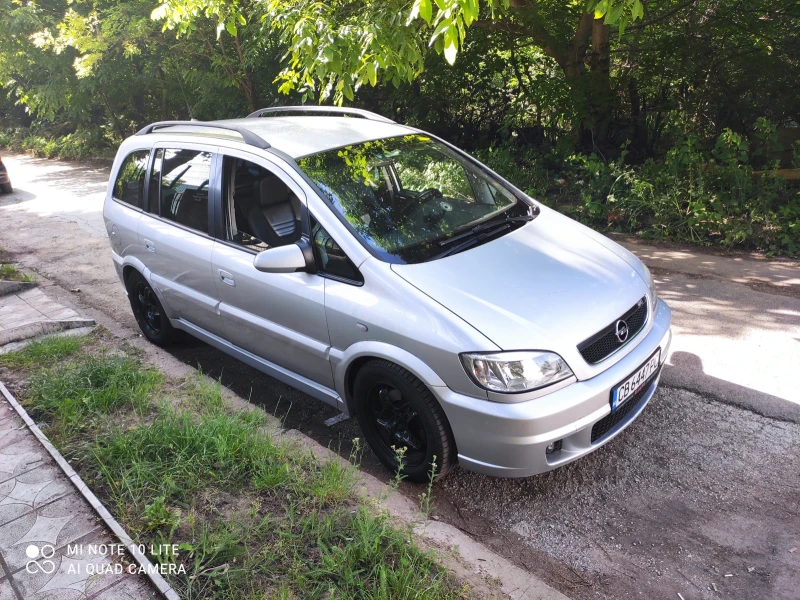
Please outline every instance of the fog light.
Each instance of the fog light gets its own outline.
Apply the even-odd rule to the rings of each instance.
[[[558,440],[546,446],[546,454],[548,455],[561,450],[562,448],[562,441],[564,440]]]

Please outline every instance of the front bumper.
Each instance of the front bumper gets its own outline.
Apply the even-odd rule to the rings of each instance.
[[[627,356],[602,373],[590,379],[577,382],[535,399],[517,403],[496,403],[459,394],[447,388],[433,388],[448,418],[455,438],[460,466],[469,470],[500,477],[525,477],[545,472],[586,455],[609,441],[623,430],[640,414],[655,392],[659,379],[657,375],[635,407],[608,431],[595,441],[591,441],[592,426],[610,414],[610,391],[646,361],[657,348],[661,349],[661,365],[666,360],[671,338],[671,309],[659,299],[651,329]],[[547,445],[562,439],[562,447],[551,454],[546,453]]]

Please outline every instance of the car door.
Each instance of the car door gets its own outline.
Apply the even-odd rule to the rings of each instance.
[[[263,273],[254,268],[253,261],[257,253],[267,247],[294,243],[306,234],[306,195],[286,172],[272,161],[243,152],[223,149],[220,162],[218,240],[213,252],[212,265],[220,300],[219,311],[224,319],[228,340],[239,347],[267,361],[326,387],[333,388],[333,380],[328,355],[330,345],[324,303],[324,280],[315,274],[303,273]],[[269,200],[269,190],[277,191],[278,201]],[[263,232],[261,226],[272,220],[272,227]],[[292,214],[287,207],[286,202],[291,204]]]
[[[179,318],[215,334],[222,334],[224,327],[217,310],[218,301],[216,288],[211,269],[211,260],[214,243],[209,227],[212,220],[212,206],[209,183],[216,167],[215,148],[197,144],[165,144],[155,147],[148,183],[148,207],[139,222],[138,235],[145,263],[151,272],[151,284],[157,288],[171,312]]]

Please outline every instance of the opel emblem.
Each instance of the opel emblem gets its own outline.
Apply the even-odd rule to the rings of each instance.
[[[627,324],[624,320],[617,320],[615,327],[615,333],[616,337],[620,343],[624,343],[628,339],[629,333],[629,328]]]

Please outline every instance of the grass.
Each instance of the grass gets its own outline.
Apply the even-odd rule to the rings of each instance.
[[[19,271],[11,264],[0,264],[0,280],[11,281],[30,282],[34,281],[32,277]]]
[[[153,561],[182,564],[186,572],[166,576],[184,599],[342,598],[409,599],[456,599],[470,596],[429,553],[415,545],[411,530],[397,525],[360,499],[354,489],[357,478],[356,467],[336,460],[320,461],[309,452],[271,434],[266,416],[259,411],[232,411],[226,407],[220,386],[198,375],[176,385],[132,358],[106,353],[91,338],[51,338],[1,358],[3,364],[25,370],[30,382],[23,401],[36,419],[47,422],[46,432],[67,457],[71,457],[86,481],[98,482],[94,490],[139,544],[179,544],[178,556],[154,554]]]
[[[152,368],[144,368],[137,362],[129,358],[106,355],[95,356],[90,354],[82,357],[76,364],[65,367],[60,365],[45,369],[31,378],[29,391],[24,403],[37,417],[49,423],[48,435],[54,441],[68,442],[82,433],[96,430],[108,422],[108,416],[118,410],[132,408],[138,415],[143,413],[150,407],[151,395],[161,384],[163,377]],[[51,352],[44,351],[45,356],[52,356]]]
[[[0,365],[15,368],[49,365],[73,355],[89,340],[86,336],[52,336],[31,343],[19,351],[0,356]]]

